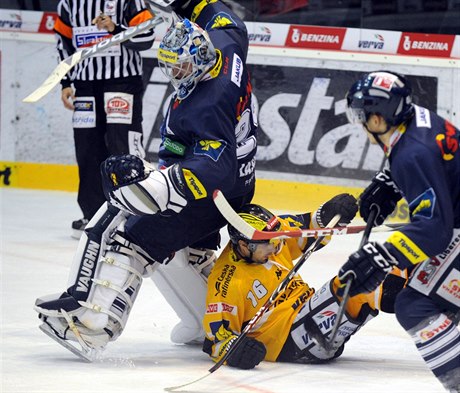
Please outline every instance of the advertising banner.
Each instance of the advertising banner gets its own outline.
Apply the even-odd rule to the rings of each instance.
[[[367,180],[383,165],[384,157],[380,147],[369,144],[365,133],[360,127],[348,124],[345,114],[345,102],[344,95],[350,86],[350,82],[358,78],[362,72],[339,69],[329,69],[311,68],[277,65],[251,64],[250,67],[253,90],[259,110],[259,144],[257,156],[257,169],[276,173],[277,177],[283,178],[283,174],[291,174],[305,175],[326,179],[350,179],[350,184],[355,180]],[[145,68],[146,92],[144,98],[144,130],[148,160],[157,161],[159,141],[159,128],[172,90],[157,67],[156,59],[145,59]],[[432,109],[437,107],[437,78],[433,77],[412,75],[408,78],[413,81],[415,102]]]

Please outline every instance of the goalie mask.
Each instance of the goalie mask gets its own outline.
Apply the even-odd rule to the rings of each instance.
[[[158,52],[158,59],[161,70],[171,82],[176,92],[178,99],[182,100],[188,97],[201,79],[205,74],[216,62],[216,51],[209,37],[208,33],[196,24],[187,19],[183,19],[176,22],[169,28],[160,44]]]
[[[412,90],[409,81],[402,75],[387,71],[377,71],[365,75],[360,79],[354,83],[346,95],[347,106],[346,111],[348,121],[353,124],[365,125],[372,114],[382,115],[388,126],[386,133],[392,126],[396,126],[406,121],[411,117],[413,112],[412,97]]]
[[[258,230],[270,232],[279,231],[281,228],[281,224],[278,217],[260,205],[252,204],[247,204],[241,208],[238,214],[242,219],[254,228]],[[251,253],[250,258],[244,258],[247,263],[258,263],[252,260],[252,255],[256,250],[259,245],[271,245],[275,254],[279,253],[284,243],[282,239],[258,240],[251,240],[238,231],[235,227],[228,225],[228,230],[231,242],[236,250],[239,246],[239,240],[243,240],[247,245],[248,249]]]

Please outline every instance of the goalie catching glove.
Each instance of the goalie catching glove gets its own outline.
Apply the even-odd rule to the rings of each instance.
[[[175,164],[165,169],[157,170],[149,163],[136,156],[135,155],[111,156],[101,164],[101,172],[103,183],[103,189],[107,200],[114,206],[134,215],[154,214],[168,210],[178,213],[187,203],[185,196],[184,182],[180,165]]]
[[[319,207],[313,217],[313,223],[315,227],[324,228],[332,219],[336,215],[340,215],[340,219],[338,223],[339,226],[347,226],[355,216],[358,210],[357,201],[355,197],[349,194],[344,193],[337,195]]]
[[[386,277],[398,263],[396,260],[384,246],[376,242],[369,242],[356,252],[350,256],[348,260],[342,267],[339,272],[338,277],[343,286],[337,292],[339,296],[342,296],[344,286],[351,274],[353,280],[350,287],[350,296],[354,296],[360,293],[369,293],[373,291],[384,281]]]
[[[402,197],[401,193],[393,181],[389,170],[386,168],[381,171],[376,173],[370,185],[364,190],[359,199],[359,210],[361,215],[365,222],[367,222],[372,209],[377,208],[378,211],[373,225],[376,226],[383,224],[388,215],[390,215],[394,210],[398,202]]]

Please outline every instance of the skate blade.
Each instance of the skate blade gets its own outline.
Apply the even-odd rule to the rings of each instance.
[[[57,337],[54,333],[46,324],[39,325],[40,330],[52,339],[65,348],[74,354],[78,357],[86,362],[93,362],[94,358],[90,352],[87,352],[72,345],[69,341],[61,339],[62,338]]]

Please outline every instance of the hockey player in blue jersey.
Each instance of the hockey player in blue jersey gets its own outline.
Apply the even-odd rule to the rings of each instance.
[[[428,109],[412,104],[410,82],[403,76],[392,72],[380,71],[367,74],[353,84],[347,95],[347,115],[350,123],[362,125],[372,143],[379,143],[388,158],[389,167],[376,175],[360,197],[360,214],[367,221],[372,209],[378,210],[375,224],[380,224],[394,209],[398,200],[404,197],[409,205],[410,223],[394,233],[383,243],[369,242],[350,257],[340,270],[339,277],[343,283],[351,276],[353,280],[350,289],[350,295],[371,291],[378,286],[394,266],[411,269],[411,274],[407,287],[398,294],[395,305],[396,316],[400,324],[410,335],[425,362],[446,389],[451,392],[460,392],[460,333],[458,326],[460,311],[460,169],[459,130],[449,122]]]
[[[227,223],[213,203],[212,194],[215,189],[221,189],[236,210],[251,201],[254,191],[257,118],[252,98],[252,89],[246,64],[248,38],[245,24],[227,7],[218,0],[179,0],[171,4],[177,15],[160,43],[158,58],[161,68],[175,89],[161,128],[162,141],[159,152],[159,168],[131,155],[110,157],[101,167],[107,202],[91,220],[80,242],[71,272],[67,292],[37,299],[36,308],[43,322],[41,329],[61,344],[87,358],[94,348],[98,349],[117,338],[124,328],[143,278],[150,275],[181,320],[171,333],[172,342],[186,343],[203,340],[202,319],[205,309],[207,276],[215,258],[214,253],[220,243],[219,230]]]

